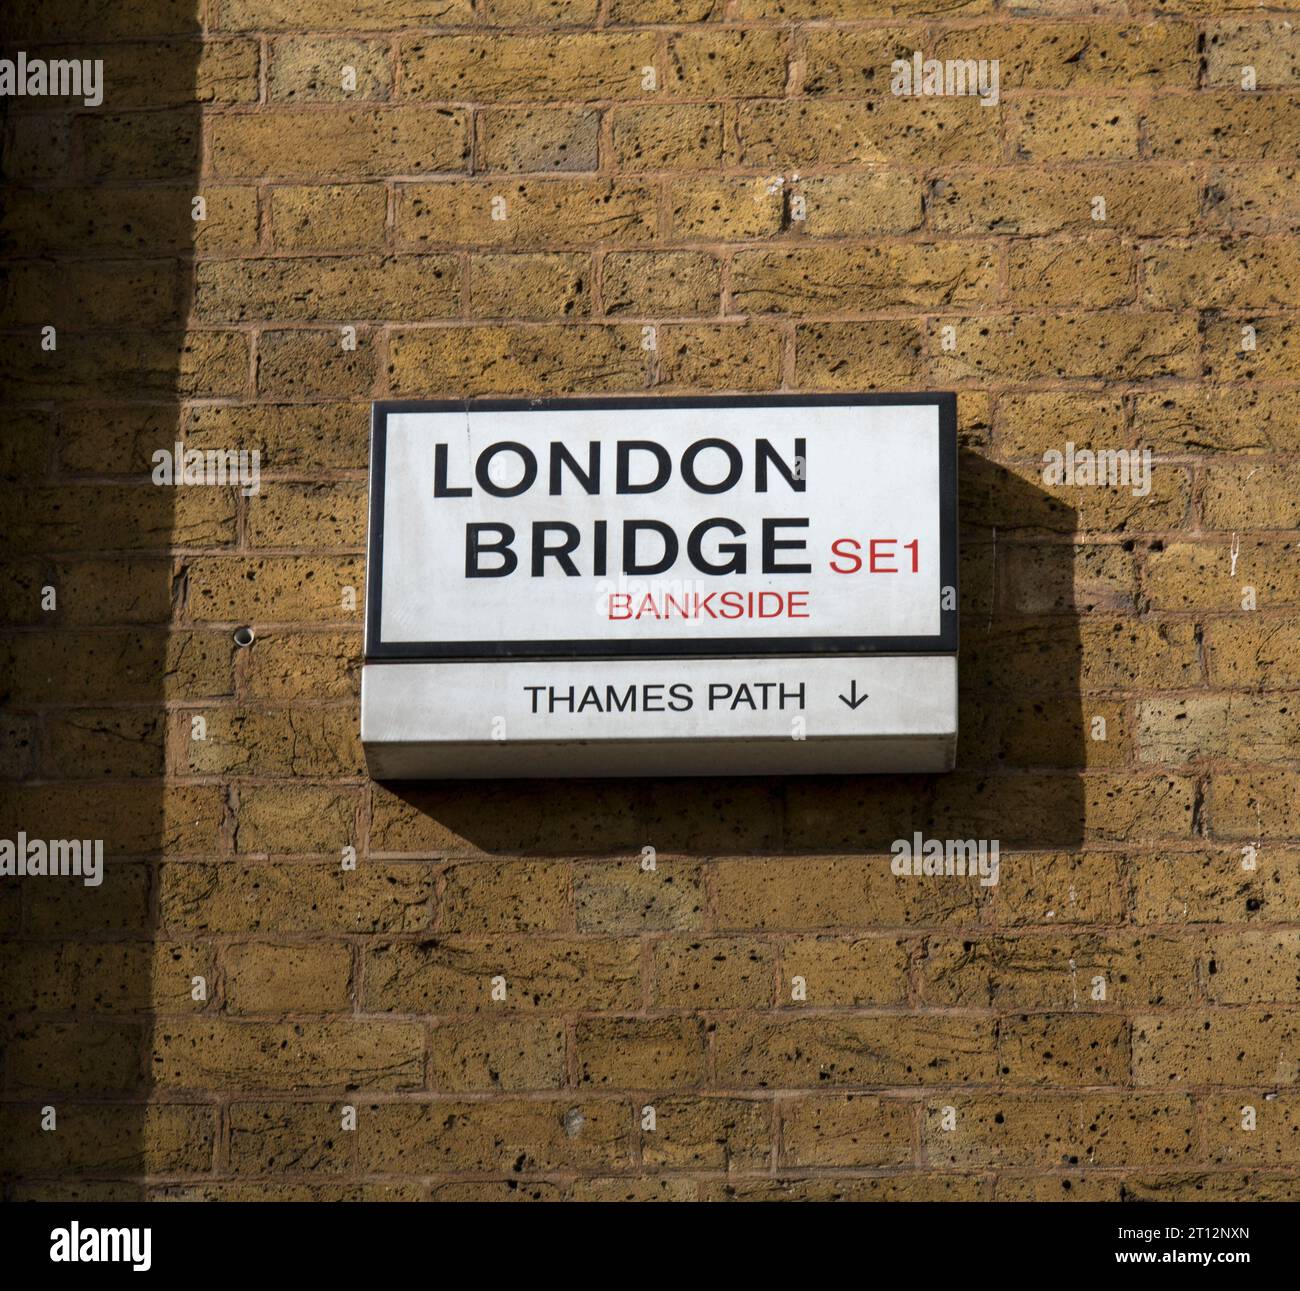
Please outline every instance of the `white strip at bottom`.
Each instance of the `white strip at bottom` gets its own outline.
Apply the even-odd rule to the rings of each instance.
[[[957,713],[956,659],[952,656],[824,656],[789,658],[367,663],[362,674],[361,734],[370,773],[377,779],[506,778],[514,777],[857,773],[950,770],[955,756]]]

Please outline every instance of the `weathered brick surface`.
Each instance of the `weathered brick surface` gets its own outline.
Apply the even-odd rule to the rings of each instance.
[[[954,0],[154,0],[133,4],[11,2],[5,28],[32,53],[77,41],[107,61],[104,105],[14,100],[5,122],[3,211],[0,662],[0,832],[104,840],[104,883],[0,880],[5,1198],[597,1200],[1275,1199],[1300,1196],[1300,718],[1300,465],[1299,55],[1292,4]],[[961,747],[952,776],[380,786],[367,780],[357,741],[369,402],[384,397],[944,389],[959,392],[962,562]],[[913,52],[1000,60],[1000,100],[891,94],[891,60]],[[1000,840],[998,882],[895,877],[889,848],[912,835]],[[153,453],[175,445],[259,451],[260,488],[154,488]],[[1047,482],[1043,454],[1066,448],[1150,451],[1149,488]]]

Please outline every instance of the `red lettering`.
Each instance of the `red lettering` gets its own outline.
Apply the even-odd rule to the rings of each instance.
[[[829,563],[829,568],[834,572],[842,574],[849,574],[857,572],[862,566],[862,558],[855,553],[861,550],[861,544],[857,540],[849,538],[842,538],[832,542],[832,550],[835,556],[853,563],[847,567],[842,567],[833,560]]]
[[[883,567],[877,564],[877,547],[886,545],[891,548],[895,546],[897,540],[889,539],[871,539],[870,544],[870,572],[874,573],[885,572],[899,572],[896,566]],[[892,551],[888,553],[881,553],[881,558],[892,558]]]

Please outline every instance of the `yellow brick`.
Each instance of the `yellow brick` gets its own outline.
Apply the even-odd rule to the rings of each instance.
[[[1047,173],[1028,167],[1007,167],[990,174],[946,176],[931,183],[931,221],[937,230],[954,233],[1001,233],[1031,236],[1062,232],[1087,233],[1102,229],[1147,234],[1190,232],[1199,215],[1199,195],[1180,167],[1146,165],[1140,168],[1083,166]],[[1097,218],[1102,208],[1093,202],[1099,196],[1105,201],[1104,220]]]
[[[1210,677],[1215,685],[1265,689],[1287,687],[1300,683],[1300,629],[1288,619],[1260,618],[1253,615],[1213,621],[1206,626],[1205,637],[1209,652]]]
[[[784,338],[777,329],[758,325],[665,324],[656,328],[656,388],[678,388],[704,390],[768,390],[780,384]]]
[[[907,1001],[909,952],[906,943],[889,938],[846,938],[821,936],[797,938],[783,943],[781,949],[781,977],[777,998],[779,1004],[788,1008],[903,1004]],[[803,978],[800,992],[804,999],[795,999],[796,978]]]
[[[1125,704],[1087,696],[1080,700],[1049,706],[1037,700],[1009,699],[1000,704],[975,755],[991,765],[1037,767],[1122,767],[1130,762],[1132,741]]]
[[[1296,773],[1290,770],[1261,769],[1237,774],[1212,774],[1207,800],[1213,836],[1220,839],[1238,839],[1258,846],[1260,839],[1289,838],[1293,835],[1300,813],[1297,803]]]
[[[567,108],[510,108],[490,109],[482,114],[482,157],[486,170],[519,173],[563,171],[593,171],[598,168],[600,115],[593,109]]]
[[[729,1170],[765,1170],[771,1162],[771,1110],[766,1100],[709,1097],[657,1098],[655,1130],[641,1132],[641,1159],[649,1168]]]
[[[723,158],[722,109],[709,105],[675,105],[671,106],[619,106],[611,111],[613,159],[620,172],[678,170],[713,170],[721,165]]]
[[[1133,1023],[1133,1075],[1139,1085],[1292,1085],[1300,1075],[1300,1068],[1294,1055],[1300,1015],[1284,1010],[1229,1010],[1211,1012],[1202,1010],[1161,1016],[1137,1016]]]
[[[1204,324],[1202,341],[1206,375],[1210,380],[1284,381],[1295,380],[1300,370],[1300,345],[1286,317],[1254,316],[1226,317],[1209,314]]]
[[[450,245],[538,247],[549,243],[583,246],[595,243],[621,244],[651,241],[656,237],[655,195],[649,186],[621,181],[568,179],[519,181],[503,179],[484,182],[456,182],[401,187],[397,211],[398,243],[411,249]]]
[[[577,326],[554,329],[528,329],[506,326],[395,331],[390,338],[389,386],[395,395],[421,395],[431,389],[454,389],[465,395],[514,392],[539,394],[562,387],[573,391],[635,389],[645,386],[653,353],[642,349],[640,328]]]
[[[1235,1097],[1215,1096],[1204,1101],[1207,1158],[1215,1164],[1237,1164],[1254,1167],[1262,1165],[1293,1165],[1300,1160],[1300,1110],[1294,1094],[1260,1090],[1256,1095],[1248,1091]]]
[[[899,172],[874,171],[864,174],[842,174],[803,178],[791,186],[789,230],[811,237],[860,236],[865,233],[903,233],[918,228],[922,219],[922,185],[914,176]],[[804,219],[794,219],[795,197],[803,197]]]
[[[224,778],[253,775],[281,777],[308,776],[356,776],[363,773],[364,765],[356,729],[356,712],[352,707],[257,711],[221,709],[206,713],[203,739],[191,738],[193,713],[177,712],[172,737],[173,747],[178,748],[184,767],[192,774],[220,776]]]
[[[489,0],[487,15],[489,21],[502,25],[533,23],[544,23],[548,25],[590,25],[594,23],[599,9],[599,0]]]
[[[1288,545],[1274,541],[1249,539],[1241,541],[1234,570],[1230,542],[1175,543],[1148,554],[1145,585],[1154,609],[1208,609],[1226,611],[1242,610],[1247,588],[1253,588],[1257,605],[1262,608],[1276,608],[1300,602],[1300,572]]]
[[[1104,308],[1129,303],[1136,292],[1135,254],[1121,243],[1107,240],[1052,242],[1034,240],[1013,244],[1008,254],[1008,287],[1013,300],[1040,305]]]
[[[1111,314],[1070,314],[973,318],[941,318],[932,324],[929,345],[933,375],[941,383],[973,377],[1023,378],[1029,374],[1038,377],[1113,379],[1195,375],[1197,368],[1195,319],[1177,313]],[[940,328],[954,326],[956,350],[944,351]]]
[[[695,1088],[704,1082],[706,1070],[704,1024],[696,1018],[639,1019],[580,1019],[576,1025],[576,1042],[580,1084],[596,1088],[617,1089],[664,1089]]]
[[[946,890],[927,884],[900,885],[889,869],[889,854],[875,856],[807,857],[784,859],[774,865],[769,859],[724,858],[714,865],[719,928],[777,931],[875,927],[901,928],[914,925],[937,925],[964,922],[978,924],[982,917],[978,894],[973,889]]]
[[[1134,886],[1133,914],[1139,923],[1179,923],[1236,924],[1276,922],[1300,889],[1300,855],[1274,846],[1251,853],[1227,844],[1219,850],[1152,854],[1138,853],[1129,858]],[[1254,860],[1254,869],[1244,869],[1245,860]]]
[[[988,1021],[939,1016],[824,1017],[810,1020],[793,1015],[776,1023],[761,1017],[723,1016],[717,1021],[713,1052],[721,1084],[784,1088],[822,1088],[839,1084],[905,1085],[981,1083],[993,1078],[996,1065],[993,1028]]]
[[[292,1088],[342,1091],[355,1087],[359,1077],[367,1088],[392,1090],[419,1088],[424,1048],[423,1029],[412,1023],[349,1020],[326,1023],[301,1023],[204,1020],[157,1027],[153,1033],[152,1076],[159,1088],[177,1090],[202,1089],[231,1082],[246,1090]]]
[[[1197,1111],[1189,1098],[1090,1096],[1075,1098],[1011,1096],[984,1098],[964,1097],[955,1101],[955,1124],[943,1106],[928,1105],[924,1125],[924,1138],[929,1160],[951,1166],[999,1168],[1005,1165],[1038,1167],[1139,1165],[1164,1167],[1195,1158],[1198,1145]]]
[[[410,26],[455,25],[469,23],[473,17],[472,0],[355,0],[344,9],[334,3],[311,3],[305,6],[298,0],[222,0],[222,25],[232,30],[318,29],[323,30],[383,30]]]
[[[258,339],[257,386],[259,396],[288,399],[319,397],[348,400],[370,395],[374,389],[377,363],[373,333],[358,327],[355,337],[339,328],[264,331]],[[355,342],[353,348],[344,348],[344,341]]]
[[[1293,931],[1261,932],[1226,932],[1210,939],[1202,960],[1202,975],[1207,984],[1207,996],[1216,1003],[1227,1004],[1281,1003],[1292,1004],[1300,1002],[1300,934]]]
[[[96,335],[93,345],[78,342],[75,334],[62,333],[58,350],[47,352],[16,345],[7,347],[0,357],[0,376],[13,399],[40,400],[78,398],[175,398],[177,394],[197,398],[237,397],[245,392],[249,376],[248,339],[238,333],[219,331],[193,331],[186,334],[155,330],[148,332],[113,332]]]
[[[1117,935],[1064,937],[1031,933],[1013,937],[930,938],[919,964],[922,996],[929,1005],[1007,1009],[1104,1009],[1130,1006],[1181,1005],[1195,1003],[1199,944],[1177,937]]]
[[[1209,471],[1202,502],[1205,523],[1208,528],[1244,530],[1289,530],[1297,527],[1297,508],[1295,498],[1297,471],[1290,463],[1262,468],[1231,466],[1215,467]]]
[[[694,940],[668,938],[656,943],[652,998],[656,1007],[681,1009],[749,1008],[764,1009],[771,1007],[776,966],[776,948],[770,944],[739,939],[709,938]]]
[[[330,1013],[350,1010],[349,989],[351,954],[346,945],[325,943],[309,944],[258,942],[229,947],[224,956],[227,1007],[233,1012],[244,1014],[273,1013]]]
[[[1279,238],[1265,240],[1247,239],[1229,242],[1200,242],[1159,246],[1144,253],[1142,266],[1146,301],[1154,308],[1193,306],[1200,308],[1239,308],[1288,306],[1300,288],[1300,240]]]
[[[431,1084],[440,1092],[470,1092],[556,1089],[567,1083],[565,1026],[560,1019],[512,1017],[443,1023],[433,1028],[431,1048]]]
[[[459,314],[460,268],[453,258],[446,256],[381,257],[370,256],[205,261],[197,269],[195,291],[197,315],[206,321],[309,321],[332,320],[354,324],[371,319],[422,320]]]
[[[536,253],[509,255],[477,255],[471,258],[469,277],[469,307],[472,317],[510,319],[583,317],[591,313],[592,267],[589,256],[573,253]]]
[[[602,292],[605,314],[610,315],[626,314],[644,316],[710,316],[719,313],[721,268],[717,258],[707,253],[685,252],[627,252],[610,254],[603,259]]]
[[[839,323],[802,324],[797,327],[795,369],[797,387],[852,390],[909,388],[923,381],[925,338],[918,324],[909,322]]]
[[[193,247],[204,252],[231,251],[257,244],[257,191],[251,186],[223,186],[204,184],[196,189],[137,188],[98,184],[92,192],[77,189],[11,190],[0,218],[0,233],[28,255],[62,253],[86,254],[104,253],[161,255]],[[192,198],[200,194],[206,199],[206,221],[192,219]]]
[[[306,620],[320,622],[335,622],[355,616],[342,608],[344,587],[354,588],[360,605],[363,582],[361,560],[350,557],[266,557],[225,559],[199,558],[189,564],[190,614],[197,620],[208,619],[223,622]]]
[[[741,164],[782,173],[802,166],[896,162],[924,165],[995,164],[1001,160],[1000,109],[983,109],[966,102],[930,98],[912,99],[890,96],[869,104],[800,100],[749,103],[739,107],[736,131]]]
[[[1285,230],[1300,227],[1300,188],[1297,184],[1298,170],[1295,165],[1262,165],[1248,166],[1216,166],[1212,171],[1208,193],[1211,204],[1206,216],[1210,225],[1236,232],[1266,232],[1275,228]]]
[[[1129,1024],[1126,1018],[1083,1013],[1065,1014],[1021,1014],[1003,1021],[999,1036],[998,1057],[1003,1080],[1012,1085],[1071,1086],[1117,1085],[1129,1083]]]
[[[359,695],[360,635],[334,632],[298,632],[271,629],[258,634],[252,653],[249,679],[250,693],[256,699],[283,700],[302,698],[355,698]]]
[[[262,862],[224,859],[218,863],[168,862],[161,867],[159,904],[163,926],[178,933],[261,934],[279,935],[309,932],[315,934],[415,932],[429,928],[434,881],[429,867],[414,865],[387,866],[369,860],[353,871],[343,871],[336,856],[317,864]]]
[[[913,52],[926,46],[925,34],[921,28],[855,30],[836,27],[814,28],[807,31],[802,44],[802,89],[808,95],[858,96],[889,93],[893,79],[892,62],[900,58],[911,64]]]
[[[1086,611],[1131,609],[1136,603],[1138,591],[1137,562],[1132,541],[1120,544],[1057,544],[1025,543],[1002,547],[998,570],[1001,607],[1018,614],[1054,613],[1072,607]]]
[[[355,791],[339,785],[305,786],[258,785],[241,787],[236,813],[236,849],[242,853],[271,854],[330,853],[341,859],[345,848],[355,842],[357,802]]]
[[[703,927],[705,896],[703,871],[697,864],[658,859],[654,870],[642,870],[639,859],[611,859],[577,864],[573,878],[577,925],[579,932],[626,932],[695,930]]]
[[[1013,145],[1017,160],[1033,162],[1136,159],[1138,154],[1139,125],[1137,111],[1127,102],[1117,99],[1042,99],[1017,99],[1010,110]]]
[[[447,1014],[490,1014],[497,1010],[551,1012],[637,1009],[641,1001],[640,953],[636,941],[608,939],[527,940],[519,937],[471,938],[458,936],[418,942],[398,942],[366,948],[364,972],[365,1006],[369,1011],[425,1011]],[[494,979],[505,978],[505,1000],[493,1000]]]
[[[1195,109],[1189,111],[1188,101],[1179,96],[1156,96],[1143,110],[1150,155],[1157,159],[1221,158],[1225,160],[1262,160],[1293,161],[1300,136],[1300,114],[1294,94],[1248,94],[1238,91],[1218,93],[1203,92],[1195,96]]]
[[[866,17],[932,15],[935,10],[935,0],[740,0],[738,16],[747,19],[778,19],[790,21],[798,19],[860,19]],[[954,0],[943,5],[942,15],[970,17],[988,13],[994,6],[994,0]]]
[[[625,1170],[630,1165],[636,1131],[624,1101],[583,1097],[554,1101],[504,1099],[491,1102],[397,1101],[359,1107],[358,1158],[361,1169],[386,1174],[423,1175],[437,1171],[470,1172],[505,1175],[512,1171]]]
[[[443,873],[439,920],[442,930],[457,933],[572,931],[574,922],[569,891],[572,867],[566,862],[476,861],[448,867]],[[578,931],[625,931],[621,927],[593,925],[579,917]],[[581,911],[582,900],[580,887],[577,899]]]
[[[998,917],[1003,924],[1036,924],[1113,923],[1119,919],[1122,903],[1119,880],[1119,857],[1102,852],[1030,854],[1003,855],[1000,859],[1000,877],[997,898]]]
[[[753,28],[721,30],[706,28],[671,33],[668,39],[667,67],[661,72],[664,90],[688,98],[723,99],[783,95],[787,77],[785,49],[782,36],[778,31]]]
[[[1300,45],[1294,21],[1261,21],[1256,19],[1252,21],[1225,20],[1206,24],[1204,40],[1207,85],[1238,89],[1295,86],[1300,79]],[[1244,74],[1247,67],[1252,70],[1251,84],[1245,83]]]
[[[386,233],[387,193],[380,185],[323,185],[319,186],[278,187],[271,190],[271,230],[275,249],[286,251],[321,250],[361,250],[377,248],[384,244]]]
[[[671,206],[671,231],[674,238],[706,241],[747,239],[771,236],[781,230],[783,198],[780,185],[764,178],[736,178],[683,177],[673,180],[668,190]]]
[[[1284,393],[1262,389],[1230,387],[1208,387],[1200,389],[1172,390],[1138,395],[1134,402],[1134,419],[1139,443],[1161,454],[1292,452],[1300,445],[1300,412]]]
[[[847,1166],[856,1167],[902,1165],[912,1158],[910,1104],[860,1095],[850,1095],[780,1100],[783,1151],[781,1164],[792,1166]]]
[[[619,34],[593,31],[576,34],[505,34],[423,37],[404,41],[400,50],[402,99],[469,102],[590,101],[644,97],[644,68],[655,66],[658,42],[654,33]]]
[[[995,59],[999,61],[1000,91],[1035,90],[1128,91],[1136,87],[1193,89],[1197,82],[1197,32],[1193,24],[1176,22],[1086,22],[1035,23],[1005,21],[998,24],[948,30],[931,46],[925,46],[926,56],[941,59]],[[1087,4],[1076,6],[1085,12],[1095,6]]]
[[[321,40],[315,37],[288,37],[271,41],[267,91],[272,102],[291,104],[323,102],[351,102],[388,99],[391,95],[392,71],[387,43],[376,40]]]
[[[982,245],[961,243],[922,245],[906,244],[860,248],[823,247],[776,251],[741,251],[733,262],[731,293],[735,308],[741,312],[776,312],[813,313],[917,307],[940,307],[991,302],[995,291],[996,267],[992,254]]]
[[[1000,399],[997,410],[997,441],[1001,457],[1012,459],[1028,456],[1042,460],[1042,453],[1050,448],[1061,452],[1066,441],[1094,450],[1124,447],[1128,442],[1126,409],[1122,396],[1096,393],[1050,392],[1017,392],[1013,397]]]
[[[321,111],[290,110],[214,118],[210,127],[213,174],[222,177],[305,179],[356,178],[465,170],[468,154],[465,114],[451,110],[431,111],[405,107],[389,109],[352,109]]]

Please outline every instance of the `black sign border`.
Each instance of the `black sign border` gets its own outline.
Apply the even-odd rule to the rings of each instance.
[[[731,657],[905,654],[956,654],[958,643],[957,423],[955,393],[900,393],[594,397],[590,398],[374,401],[371,421],[365,658],[367,662],[595,658]],[[733,639],[673,638],[659,641],[617,642],[583,640],[443,642],[384,642],[381,638],[381,582],[387,418],[392,414],[431,412],[476,413],[496,411],[673,408],[824,407],[834,406],[935,406],[939,412],[940,486],[940,586],[953,588],[953,608],[941,611],[940,632],[932,636],[905,636]]]

